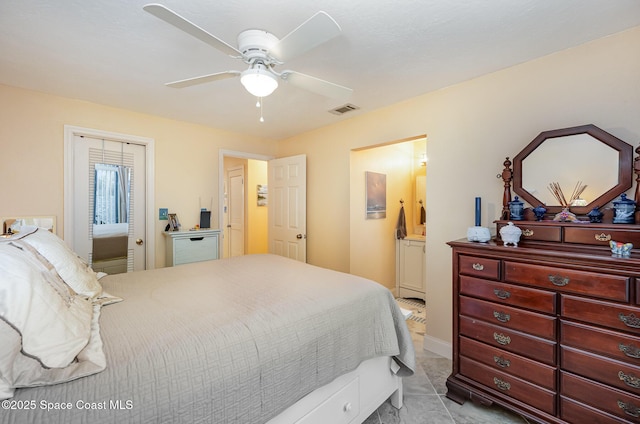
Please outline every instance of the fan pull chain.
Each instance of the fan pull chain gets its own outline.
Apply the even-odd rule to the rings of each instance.
[[[263,113],[263,103],[262,98],[259,98],[258,102],[260,109],[260,118],[259,120],[261,123],[264,122]]]

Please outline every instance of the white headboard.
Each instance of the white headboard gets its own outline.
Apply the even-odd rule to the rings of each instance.
[[[56,233],[56,216],[22,216],[20,217],[6,217],[0,218],[0,222],[2,222],[2,233],[4,234],[8,233],[10,228],[18,226],[29,225],[45,228],[54,233]]]

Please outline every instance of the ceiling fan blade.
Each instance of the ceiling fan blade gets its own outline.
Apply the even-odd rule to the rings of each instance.
[[[239,76],[242,73],[238,71],[226,71],[224,72],[216,73],[197,77],[180,80],[164,84],[167,86],[174,88],[183,88],[188,87],[194,85],[201,84],[224,79],[231,78]]]
[[[350,96],[353,92],[352,89],[304,74],[292,71],[285,71],[280,75],[284,80],[295,86],[315,93],[323,96],[335,99],[344,100]]]
[[[147,12],[166,22],[221,51],[230,56],[236,58],[243,58],[242,53],[234,47],[204,30],[188,20],[162,5],[158,4],[147,4],[142,8]]]
[[[276,43],[269,51],[270,55],[279,61],[283,63],[333,38],[341,33],[341,29],[334,19],[330,17],[327,13],[320,11],[314,15]]]

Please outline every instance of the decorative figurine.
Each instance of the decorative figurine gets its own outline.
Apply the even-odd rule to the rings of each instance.
[[[616,224],[635,224],[635,211],[636,205],[634,201],[630,199],[629,200],[624,192],[619,200],[613,201],[614,212],[613,223]]]
[[[571,212],[570,212],[569,208],[563,208],[562,211],[556,214],[553,219],[554,221],[567,222],[577,221],[578,220],[576,216],[576,215]]]
[[[591,223],[602,223],[603,213],[600,211],[598,206],[595,206],[587,215]]]
[[[544,205],[539,205],[533,209],[534,215],[535,213],[536,219],[537,221],[541,221],[543,219],[545,212],[546,214],[547,209],[542,206]]]
[[[513,224],[513,222],[508,222],[507,226],[503,226],[500,230],[500,234],[503,241],[504,246],[512,245],[517,248],[522,232],[521,229]]]
[[[610,243],[611,250],[613,255],[618,256],[625,257],[629,257],[631,253],[631,249],[633,248],[633,244],[631,243],[626,243],[618,242],[611,240]]]

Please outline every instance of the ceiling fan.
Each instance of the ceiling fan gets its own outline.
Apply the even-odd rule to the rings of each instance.
[[[340,34],[341,30],[338,24],[326,13],[321,10],[281,39],[266,31],[257,29],[249,29],[241,32],[237,38],[238,48],[234,47],[206,31],[161,4],[147,4],[142,8],[147,12],[210,45],[233,58],[240,59],[248,65],[248,69],[241,71],[230,70],[166,83],[168,87],[181,88],[239,76],[244,87],[253,95],[260,98],[270,95],[278,86],[278,80],[283,80],[295,86],[329,98],[344,99],[351,95],[352,89],[288,69],[278,73],[274,68]]]

